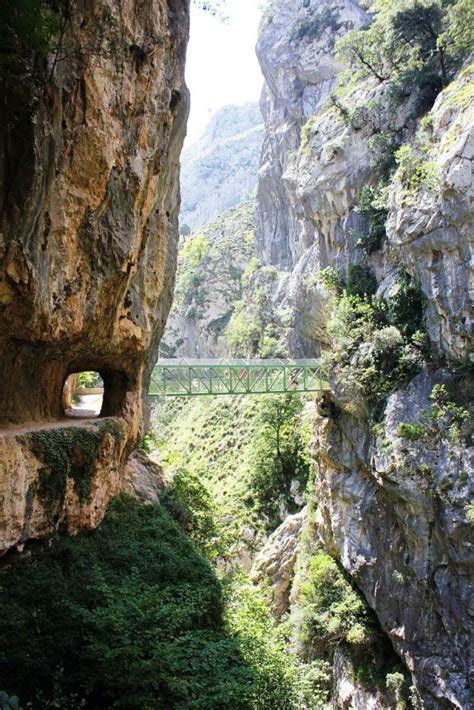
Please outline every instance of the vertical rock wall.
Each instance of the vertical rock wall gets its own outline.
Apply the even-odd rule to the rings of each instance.
[[[266,130],[259,188],[257,243],[263,262],[279,268],[280,299],[283,288],[294,319],[287,338],[290,354],[316,356],[321,345],[330,348],[326,327],[332,311],[330,296],[318,276],[329,265],[345,276],[349,265],[364,262],[377,275],[379,297],[383,298],[401,267],[415,278],[426,298],[426,329],[434,355],[434,362],[406,387],[391,394],[377,432],[372,430],[367,406],[335,372],[333,401],[322,406],[315,434],[317,539],[347,570],[377,614],[394,647],[410,671],[428,709],[472,707],[469,665],[473,634],[472,597],[474,571],[472,532],[465,509],[474,494],[472,451],[466,442],[424,436],[414,444],[397,434],[399,423],[429,422],[432,386],[442,383],[466,393],[472,385],[465,366],[472,348],[472,224],[472,108],[468,99],[473,69],[467,66],[439,97],[421,127],[410,95],[395,111],[388,103],[385,85],[370,79],[355,87],[344,99],[346,114],[326,101],[335,86],[338,69],[333,54],[335,38],[364,21],[364,13],[352,2],[327,3],[323,0],[273,1],[262,24],[258,52],[267,83],[263,100]],[[357,198],[365,184],[375,186],[380,179],[370,148],[370,138],[387,131],[401,144],[412,143],[414,158],[428,162],[436,184],[409,190],[397,173],[390,187],[387,237],[381,248],[364,255],[357,247],[357,235],[364,230],[364,218],[357,211]],[[454,379],[449,370],[450,362],[464,367]],[[256,288],[264,282],[258,271],[253,277]]]
[[[257,231],[258,236],[257,247],[264,261],[282,269],[291,270],[313,240],[311,234],[306,236],[301,205],[297,201],[294,188],[287,180],[301,144],[301,129],[308,119],[323,108],[337,81],[339,69],[334,57],[335,40],[350,29],[358,27],[367,20],[367,14],[354,2],[347,0],[335,3],[329,0],[279,0],[271,3],[264,16],[257,45],[257,53],[266,82],[261,103],[266,126],[258,190]]]
[[[10,451],[21,444],[14,438],[15,428],[57,422],[63,417],[62,390],[67,375],[82,370],[99,370],[105,385],[103,416],[118,418],[121,442],[110,455],[110,469],[120,466],[143,432],[149,376],[172,297],[176,257],[179,201],[178,168],[188,108],[187,90],[184,83],[184,66],[188,29],[188,0],[82,0],[70,6],[57,58],[50,56],[33,81],[22,86],[3,86],[0,101],[0,338],[0,426],[8,429]],[[13,495],[18,516],[28,518],[38,457],[31,453],[31,467],[23,446],[24,485]],[[14,458],[0,460],[0,487],[4,518],[9,519],[12,489],[18,484],[19,470]],[[93,524],[97,524],[109,496],[103,495]],[[35,536],[31,528],[19,537]]]

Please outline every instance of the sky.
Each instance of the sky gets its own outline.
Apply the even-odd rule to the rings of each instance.
[[[186,81],[191,92],[191,111],[188,127],[187,145],[191,144],[199,137],[215,111],[229,104],[240,104],[250,101],[258,101],[263,84],[263,78],[255,54],[258,26],[261,15],[261,0],[227,0],[226,7],[227,23],[195,7],[191,10],[191,33],[187,57]]]

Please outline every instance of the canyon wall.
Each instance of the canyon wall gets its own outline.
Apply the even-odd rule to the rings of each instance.
[[[184,240],[180,246],[175,295],[174,301],[160,346],[160,354],[165,357],[206,358],[226,357],[229,352],[226,330],[244,290],[247,275],[253,264],[255,235],[255,203],[251,199],[223,212],[215,220]]]
[[[193,232],[213,222],[224,212],[249,199],[256,189],[261,149],[264,133],[263,120],[258,104],[248,103],[243,105],[235,105],[225,106],[214,114],[202,135],[197,141],[184,150],[181,159],[181,173],[182,201],[180,219],[182,225],[187,225]]]
[[[473,393],[468,353],[472,353],[472,170],[473,150],[472,65],[466,63],[428,111],[420,111],[417,90],[408,91],[394,108],[386,82],[367,76],[331,101],[340,69],[334,57],[335,39],[369,19],[362,9],[349,0],[333,3],[322,0],[273,0],[262,22],[257,50],[266,81],[262,102],[266,129],[258,191],[256,249],[263,266],[253,274],[249,295],[266,284],[265,268],[274,267],[268,312],[286,307],[286,322],[282,324],[288,354],[317,356],[323,348],[331,353],[328,364],[333,394],[320,403],[313,445],[315,518],[313,539],[336,558],[361,590],[409,671],[427,708],[467,708],[473,706],[469,667],[473,633],[472,597],[474,551],[467,506],[474,496],[474,477],[466,408]],[[371,321],[365,332],[352,336],[341,307],[358,308],[341,294],[355,273],[364,277],[366,289],[391,313],[405,282],[423,305],[422,334],[407,336],[411,324]],[[375,149],[384,139],[405,147],[386,184],[383,237],[369,246],[370,220],[359,205],[365,188],[376,190],[381,183],[381,157]],[[397,380],[392,374],[399,367],[405,373]]]
[[[149,377],[172,298],[177,247],[179,200],[178,169],[188,109],[184,70],[189,8],[187,0],[101,1],[75,3],[58,21],[57,50],[36,61],[34,71],[21,82],[2,77],[0,109],[0,392],[0,502],[0,551],[66,524],[70,532],[99,524],[110,496],[118,491],[124,462],[143,434],[146,418]],[[98,370],[104,382],[104,401],[100,419],[83,425],[65,420],[62,398],[66,376],[83,370]],[[53,516],[45,512],[46,503],[54,508]]]

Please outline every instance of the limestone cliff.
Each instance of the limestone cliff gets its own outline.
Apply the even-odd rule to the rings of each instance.
[[[258,226],[258,249],[265,262],[284,269],[291,269],[313,241],[311,233],[306,238],[301,223],[301,208],[296,201],[293,186],[287,182],[287,173],[300,145],[301,129],[308,119],[324,106],[337,81],[338,67],[334,57],[334,47],[336,39],[352,28],[359,26],[368,18],[363,10],[349,0],[336,3],[317,0],[284,0],[271,3],[263,19],[257,45],[257,53],[266,82],[261,102],[266,128],[259,179],[257,220]]]
[[[181,245],[178,263],[175,297],[160,348],[164,357],[225,357],[229,351],[226,334],[226,329],[238,302],[242,297],[247,276],[253,265],[255,233],[254,202],[248,201],[221,213],[217,219],[186,239]]]
[[[122,465],[143,431],[149,375],[172,297],[177,243],[179,156],[184,135],[188,101],[183,76],[188,27],[188,0],[147,0],[139,4],[133,1],[99,0],[91,4],[75,3],[58,20],[57,50],[35,64],[34,72],[20,83],[1,78],[0,129],[0,383],[0,447],[4,453],[0,458],[0,550],[66,524],[71,531],[98,524],[110,496],[118,491]],[[101,416],[114,419],[87,423],[82,437],[63,420],[62,389],[69,373],[92,369],[101,373],[106,388]],[[50,516],[46,509],[48,500],[55,512]],[[85,489],[78,479],[88,480]]]
[[[336,88],[339,69],[333,53],[336,38],[369,20],[362,9],[349,0],[332,3],[323,0],[273,1],[261,25],[258,53],[266,81],[263,102],[266,130],[258,192],[256,247],[263,267],[251,276],[256,290],[265,284],[265,269],[275,268],[271,288],[266,289],[268,313],[287,305],[285,340],[288,354],[316,356],[322,349],[333,351],[328,360],[334,395],[321,402],[314,442],[316,526],[312,534],[345,568],[366,598],[410,672],[427,708],[469,708],[472,704],[468,667],[473,628],[471,602],[474,559],[467,505],[474,495],[474,483],[467,408],[471,386],[468,355],[472,350],[472,211],[473,159],[472,68],[467,65],[439,95],[431,109],[422,111],[416,89],[393,105],[387,82],[368,77],[330,99]],[[351,336],[347,313],[352,295],[376,293],[371,316],[352,315],[366,330]],[[362,198],[379,190],[385,175],[383,200],[367,209]],[[404,323],[396,318],[398,303],[414,310]],[[249,317],[256,312],[252,305],[246,311]],[[399,167],[394,173],[394,153]]]
[[[180,219],[182,225],[186,224],[194,231],[214,221],[220,214],[246,200],[252,195],[256,188],[261,148],[264,133],[263,120],[257,104],[250,103],[239,106],[233,105],[224,107],[213,116],[200,139],[184,150],[181,158],[182,172],[182,203]]]

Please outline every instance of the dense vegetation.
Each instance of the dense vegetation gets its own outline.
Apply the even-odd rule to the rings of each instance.
[[[4,640],[0,652],[0,686],[19,697],[22,705],[32,701],[32,708],[91,708],[104,707],[154,709],[158,707],[191,708],[287,707],[291,694],[290,672],[281,645],[275,642],[274,628],[259,594],[243,583],[235,593],[230,585],[223,588],[209,564],[161,507],[141,506],[125,498],[113,503],[105,521],[95,533],[72,538],[63,537],[31,550],[23,559],[4,564],[0,574],[0,605]]]
[[[308,446],[311,434],[312,403],[303,404],[299,397],[263,397],[257,398],[209,398],[161,402],[155,414],[155,433],[147,441],[148,447],[158,446],[160,459],[165,461],[167,470],[174,475],[163,500],[168,509],[203,553],[230,572],[236,594],[235,611],[251,591],[259,601],[262,618],[268,618],[268,600],[266,592],[248,584],[243,576],[236,572],[262,544],[264,535],[278,524],[283,510],[298,510],[282,472],[277,455],[278,441],[290,464],[293,455],[292,480],[298,480],[294,462],[302,456],[304,476],[299,480],[299,491],[313,509]],[[320,549],[315,549],[311,539],[300,558],[298,579],[295,583],[297,599],[295,618],[285,619],[269,636],[274,647],[287,649],[286,666],[296,709],[323,708],[329,701],[332,688],[332,664],[336,650],[343,650],[352,660],[357,682],[393,696],[388,689],[391,676],[400,676],[397,690],[402,696],[407,689],[407,679],[400,672],[392,650],[361,595],[351,585],[334,559]],[[295,441],[299,441],[297,455],[292,448]],[[269,469],[260,471],[262,463]]]
[[[303,495],[309,475],[309,449],[311,406],[297,394],[280,397],[262,395],[250,398],[223,397],[167,400],[160,402],[154,418],[151,436],[147,441],[148,449],[157,448],[159,458],[172,478],[170,493],[174,500],[172,509],[198,545],[204,538],[211,541],[214,556],[233,556],[244,547],[255,548],[264,533],[273,530],[281,521],[284,514],[298,510],[291,492],[292,481]],[[254,530],[255,536],[244,540],[245,529]],[[206,552],[210,553],[208,541]]]
[[[0,6],[0,79],[7,82],[14,80],[29,78],[38,73],[39,67],[49,53],[57,50],[60,27],[59,16],[52,11],[52,3],[45,0],[3,0]],[[64,2],[57,5],[63,10]]]
[[[322,277],[327,287],[333,289],[336,295],[333,317],[327,327],[333,339],[333,349],[324,356],[328,368],[337,370],[339,379],[352,396],[351,408],[356,408],[363,398],[367,401],[371,415],[376,418],[382,413],[388,394],[411,379],[421,368],[429,354],[427,337],[424,331],[424,297],[416,284],[404,271],[400,272],[389,296],[384,301],[374,297],[377,283],[372,272],[367,266],[354,265],[349,268],[346,280],[342,281],[337,273],[331,269],[323,271]]]
[[[297,633],[306,650],[299,656],[289,651],[289,624],[277,626],[270,615],[266,591],[253,585],[242,572],[219,579],[207,560],[161,506],[143,506],[125,497],[115,500],[99,530],[73,538],[61,537],[30,549],[22,558],[7,560],[0,571],[0,606],[6,643],[0,648],[0,686],[20,699],[19,707],[75,709],[82,708],[206,708],[300,710],[324,707],[329,698],[332,683],[330,661],[335,649],[342,644],[362,656],[357,664],[358,682],[385,687],[385,674],[393,668],[393,653],[379,644],[377,627],[359,594],[354,591],[332,559],[319,551],[312,559],[301,593],[304,611]],[[187,512],[196,520],[201,518],[200,495],[187,497]],[[181,515],[172,491],[168,492],[165,506]],[[190,534],[213,532],[190,524]],[[208,522],[211,514],[208,500],[204,508]]]
[[[389,92],[395,102],[402,100],[414,91],[418,93],[419,109],[423,111],[430,107],[436,96],[450,81],[466,56],[472,49],[474,38],[474,8],[470,0],[377,0],[371,5],[372,21],[362,29],[349,32],[338,42],[337,48],[340,59],[348,63],[354,78],[373,77],[381,82],[389,81]]]

